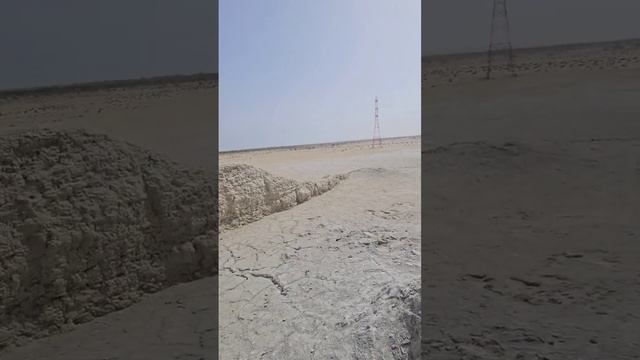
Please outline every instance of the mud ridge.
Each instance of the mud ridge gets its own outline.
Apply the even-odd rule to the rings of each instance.
[[[265,216],[291,208],[325,192],[329,191],[345,179],[346,175],[328,176],[314,182],[309,181],[301,182],[273,175],[261,169],[245,164],[222,165],[219,170],[219,190],[220,226],[222,230],[235,228],[258,220]]]
[[[215,177],[203,171],[185,169],[153,153],[129,144],[82,131],[54,131],[45,129],[21,132],[0,138],[0,270],[0,349],[70,329],[79,324],[129,306],[139,301],[144,294],[156,292],[177,283],[217,274],[217,230]]]

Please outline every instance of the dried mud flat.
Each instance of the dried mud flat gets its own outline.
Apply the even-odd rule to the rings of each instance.
[[[217,81],[153,81],[142,84],[6,94],[0,100],[2,206],[0,229],[0,359],[213,359],[217,351],[217,233],[215,174],[210,159],[217,154],[210,135],[215,133]]]
[[[369,143],[357,143],[302,149],[268,150],[221,155],[220,163],[255,163],[271,174],[286,174],[295,180],[288,183],[290,198],[295,199],[296,189],[309,187],[313,182],[308,170],[312,164],[316,171],[337,180],[332,189],[284,211],[275,213],[243,226],[223,229],[220,235],[220,352],[222,358],[237,359],[417,359],[420,343],[420,237],[419,138],[386,140],[383,149],[369,149]],[[251,187],[240,187],[250,192]]]
[[[423,93],[424,136],[423,171],[424,196],[430,201],[422,207],[422,220],[425,230],[423,248],[423,359],[634,359],[640,352],[640,343],[635,335],[640,329],[640,318],[636,309],[640,308],[640,229],[637,219],[640,208],[640,129],[638,104],[640,71],[632,66],[624,69],[613,66],[585,71],[561,68],[491,81],[454,82],[449,86],[436,86]],[[588,55],[607,58],[609,52]],[[566,62],[576,54],[570,50]]]

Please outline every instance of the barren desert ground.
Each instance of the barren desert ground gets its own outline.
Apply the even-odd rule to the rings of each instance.
[[[195,81],[159,82],[144,85],[29,93],[0,98],[0,149],[2,153],[0,227],[0,359],[213,359],[217,350],[217,222],[215,215],[215,160],[217,149],[211,140],[217,132],[217,80],[200,79]]]
[[[211,142],[212,135],[217,133],[216,119],[211,117],[217,114],[217,79],[204,78],[192,81],[158,81],[135,86],[115,86],[107,88],[96,87],[89,90],[78,90],[25,93],[20,95],[0,94],[0,134],[13,133],[26,129],[43,128],[64,130],[85,129],[93,133],[103,134],[132,143],[143,148],[155,151],[175,161],[193,167],[211,168],[211,159],[217,157],[217,150]]]
[[[223,359],[347,359],[407,358],[410,351],[418,355],[420,314],[420,137],[384,139],[382,148],[371,149],[370,141],[285,149],[274,149],[220,154],[221,177],[220,294],[220,353]],[[325,177],[338,179],[326,191],[284,211],[274,213],[242,226],[225,226],[228,212],[242,216],[237,207],[248,206],[247,196],[266,200],[257,206],[267,208],[274,199],[286,199],[289,192],[293,206],[303,193],[300,189],[312,188]],[[267,172],[261,173],[250,167],[239,170],[232,164],[248,164]],[[247,178],[238,185],[238,176]],[[284,177],[275,180],[272,175]]]
[[[522,74],[514,79],[496,71],[496,80],[478,80],[483,55],[425,59],[423,71],[423,137],[387,139],[381,149],[371,149],[368,142],[228,153],[220,155],[220,250],[217,258],[217,224],[209,216],[215,207],[211,161],[218,155],[208,135],[216,133],[217,85],[196,82],[0,98],[0,182],[0,359],[212,359],[219,346],[223,359],[355,359],[404,358],[421,350],[424,359],[635,359],[639,353],[640,301],[640,191],[640,71],[637,40],[623,43],[547,49],[515,53]],[[95,223],[97,227],[69,231],[70,224]],[[415,340],[422,322],[422,350]]]
[[[514,78],[502,74],[492,81],[473,79],[442,81],[428,64],[438,61],[426,59],[423,65],[423,198],[422,216],[423,230],[423,359],[634,359],[640,352],[640,342],[636,335],[640,327],[640,229],[638,221],[640,210],[640,83],[639,48],[634,41],[620,44],[595,45],[516,52],[516,59],[533,69]],[[481,63],[483,58],[455,57],[444,68],[463,74],[471,68],[464,62]]]

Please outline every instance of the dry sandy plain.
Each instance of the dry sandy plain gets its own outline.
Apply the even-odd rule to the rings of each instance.
[[[423,236],[423,359],[635,359],[640,353],[640,313],[640,188],[640,41],[515,51],[522,70],[516,78],[501,74],[494,80],[479,80],[485,55],[452,56],[423,60],[423,201],[422,214]]]

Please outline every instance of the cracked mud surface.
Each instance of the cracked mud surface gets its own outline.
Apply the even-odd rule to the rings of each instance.
[[[239,228],[221,232],[220,239],[220,352],[222,358],[237,359],[351,359],[409,359],[410,353],[417,354],[420,317],[420,232],[419,155],[414,141],[413,166],[394,166],[392,162],[382,162],[370,155],[369,163],[357,161],[359,165],[377,164],[382,166],[357,169],[346,154],[342,162],[325,169],[326,173],[345,172],[349,175],[330,191],[315,197],[291,209],[273,214]],[[304,169],[304,161],[292,161],[289,170]],[[403,156],[406,145],[401,145],[389,156]],[[358,150],[350,156],[367,156],[372,150]],[[280,161],[262,161],[266,165],[277,169]]]

